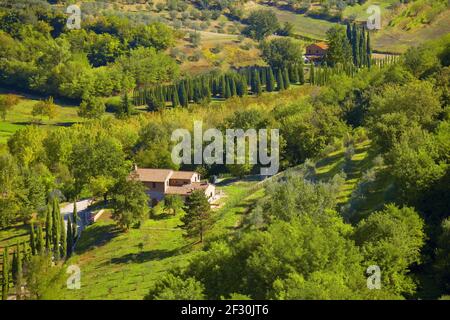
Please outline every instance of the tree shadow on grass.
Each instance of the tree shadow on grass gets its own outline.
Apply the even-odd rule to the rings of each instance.
[[[199,243],[199,241],[195,241],[182,246],[182,247],[170,250],[164,249],[156,249],[145,251],[141,251],[137,253],[130,253],[116,258],[112,258],[109,262],[105,262],[104,265],[113,264],[141,263],[149,261],[156,261],[175,256],[181,254],[185,253],[188,248],[195,245]]]
[[[81,254],[94,248],[102,246],[118,235],[120,231],[115,224],[97,224],[89,227],[85,229],[82,233],[81,237],[78,241],[76,245],[76,253]]]
[[[18,237],[25,236],[29,233],[30,227],[24,224],[19,226],[18,225],[10,226],[0,229],[0,231],[13,232],[15,233],[11,235],[11,236],[0,239],[5,242],[13,239]]]
[[[161,260],[172,256],[176,254],[178,250],[164,250],[156,249],[154,250],[144,251],[137,253],[130,253],[117,258],[113,258],[109,261],[113,264],[139,263],[143,263],[152,260]]]

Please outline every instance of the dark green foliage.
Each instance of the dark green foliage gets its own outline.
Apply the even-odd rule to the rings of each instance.
[[[16,287],[16,290],[20,292],[20,289],[23,284],[23,260],[20,243],[18,241],[16,248],[14,252],[12,267],[12,275],[13,281]]]
[[[252,92],[258,95],[259,95],[262,93],[262,89],[260,79],[258,70],[255,69],[253,73],[252,79],[252,83],[251,88]]]
[[[53,218],[52,211],[50,207],[51,206],[47,206],[46,216],[45,233],[45,248],[47,252],[51,252],[52,251],[53,239]]]
[[[31,223],[30,232],[30,241],[31,253],[32,255],[36,255],[37,253],[37,244],[36,233],[34,225],[34,223]]]
[[[271,92],[275,90],[275,80],[274,75],[272,69],[273,68],[268,68],[268,73],[266,85],[266,91]]]
[[[297,69],[298,73],[298,79],[300,83],[300,84],[304,84],[305,83],[305,79],[304,70],[303,66],[299,66]]]
[[[188,98],[186,90],[184,83],[180,83],[178,86],[178,95],[181,106],[186,107],[188,106]]]
[[[284,68],[283,73],[283,80],[284,88],[287,89],[289,88],[290,84],[289,74],[287,68]]]
[[[301,44],[296,42],[289,38],[278,38],[268,42],[264,42],[260,45],[262,52],[262,56],[265,61],[274,69],[282,68],[283,69],[292,66],[299,66],[303,64],[303,50]]]
[[[148,201],[148,197],[145,191],[145,188],[140,181],[122,179],[115,186],[113,192],[113,212],[112,217],[124,230],[128,230],[132,226],[137,224],[145,218],[149,212]]]
[[[43,254],[45,250],[45,246],[44,233],[40,224],[38,226],[36,236],[37,234],[36,249],[36,253],[39,254]]]
[[[3,264],[2,271],[2,300],[7,300],[9,291],[9,284],[10,280],[9,275],[9,250],[8,246],[5,246],[3,250],[3,257],[2,266]]]
[[[272,34],[279,29],[279,24],[276,16],[274,12],[270,10],[257,10],[252,12],[246,20],[247,26],[243,32],[245,34],[257,40],[261,40],[268,36]]]
[[[340,26],[337,26],[332,28],[327,31],[327,41],[329,46],[328,50],[326,54],[326,61],[330,66],[334,66],[338,64],[344,65],[350,63],[351,57],[351,49],[350,44],[347,38],[344,28]]]
[[[204,296],[203,291],[204,289],[202,284],[194,279],[190,278],[185,280],[173,275],[169,273],[161,279],[159,279],[149,292],[145,299],[148,300],[204,300]]]
[[[74,239],[72,223],[70,218],[68,218],[67,225],[66,247],[66,256],[69,257],[72,255],[72,251],[74,244]]]
[[[283,76],[282,70],[280,69],[278,69],[277,72],[277,79],[276,77],[277,85],[277,91],[283,91],[285,88]]]
[[[59,250],[60,257],[64,259],[67,255],[67,232],[64,221],[64,218],[60,216],[60,230],[61,234],[60,241],[60,252]]]
[[[182,217],[183,227],[181,227],[187,231],[186,235],[189,237],[199,236],[202,243],[203,237],[205,231],[208,227],[210,223],[210,216],[211,212],[210,205],[203,191],[201,190],[194,190],[191,194],[186,200],[185,209],[186,214]]]

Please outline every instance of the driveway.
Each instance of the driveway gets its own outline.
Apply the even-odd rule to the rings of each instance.
[[[82,234],[81,233],[88,224],[89,226],[89,218],[91,214],[91,210],[88,208],[91,203],[92,199],[87,199],[79,201],[76,204],[78,216],[78,220],[77,224],[78,228],[78,235]],[[64,218],[65,224],[67,228],[67,221],[68,217],[72,215],[74,207],[73,203],[71,203],[61,209],[61,214]]]

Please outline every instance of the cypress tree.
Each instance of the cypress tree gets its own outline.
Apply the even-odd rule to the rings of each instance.
[[[39,223],[37,230],[37,234],[36,249],[37,254],[42,255],[42,254],[44,251],[45,246],[43,232],[42,227]]]
[[[350,43],[352,43],[352,33],[351,26],[349,22],[347,22],[346,27],[346,35],[349,42]]]
[[[52,212],[53,220],[52,224],[53,226],[53,245],[54,255],[55,259],[59,259],[60,255],[60,245],[61,231],[60,218],[59,203],[55,196],[53,203],[53,208]]]
[[[305,82],[304,70],[303,65],[300,65],[298,68],[298,77],[300,84],[304,84]]]
[[[280,68],[278,68],[277,73],[277,91],[281,91],[285,89],[284,85],[282,72]]]
[[[65,227],[64,219],[62,217],[60,220],[61,238],[60,257],[63,258],[66,256],[67,250],[67,231]]]
[[[287,69],[285,66],[283,73],[283,78],[284,88],[287,89],[288,89],[290,85],[289,74]]]
[[[244,81],[242,77],[243,76],[239,76],[236,82],[236,92],[239,97],[242,97],[244,94],[245,90],[245,86]]]
[[[353,24],[352,35],[352,43],[353,61],[354,65],[358,67],[360,64],[360,58],[359,47],[360,49],[359,40],[359,33],[356,24]]]
[[[180,102],[177,90],[175,89],[177,88],[172,88],[172,92],[171,99],[173,108],[174,107],[176,107],[180,105]]]
[[[16,280],[17,274],[18,264],[17,249],[13,251],[13,255],[11,265],[11,269],[12,281],[14,285],[16,284]]]
[[[78,220],[77,206],[77,202],[75,201],[74,200],[73,209],[72,216],[72,220],[74,224],[77,224]]]
[[[224,97],[225,99],[229,99],[231,96],[230,82],[229,81],[225,81],[225,92]]]
[[[360,62],[360,66],[365,66],[367,65],[366,61],[367,53],[366,55],[367,47],[365,36],[365,30],[363,27],[360,33],[359,49],[360,59],[359,57]]]
[[[253,83],[253,88],[252,90],[254,94],[259,95],[262,93],[262,89],[259,74],[259,73],[255,68],[254,72]]]
[[[35,232],[34,223],[31,223],[30,242],[31,251],[32,255],[36,255],[37,252],[36,247],[36,236]]]
[[[201,94],[202,95],[202,99],[208,101],[208,103],[211,99],[211,91],[209,86],[208,85],[204,85],[206,86],[203,86]]]
[[[252,68],[247,68],[246,79],[247,77],[247,85],[251,87],[252,86],[253,76]]]
[[[8,246],[5,246],[3,253],[3,258],[2,283],[2,299],[7,301],[9,289],[9,267]]]
[[[197,81],[195,81],[194,84],[194,102],[198,103],[200,102],[202,98],[202,94],[199,82]]]
[[[220,86],[219,84],[220,94],[223,99],[224,97],[225,99],[226,93],[226,83],[225,76],[222,76],[220,80]]]
[[[132,108],[131,103],[129,99],[128,93],[129,92],[125,91],[122,97],[121,106],[121,111],[122,115],[127,116],[127,117],[131,115],[132,112]]]
[[[189,87],[188,91],[189,101],[193,101],[194,95],[194,83],[192,79],[189,79]]]
[[[274,75],[272,70],[273,69],[269,67],[268,71],[268,75],[266,85],[266,91],[271,92],[275,90],[275,80]]]
[[[27,246],[25,242],[22,243],[23,247],[23,257],[22,259],[23,263],[24,263],[30,260],[30,253]]]
[[[255,70],[254,69],[251,75],[251,79],[250,84],[251,92],[254,93],[255,93],[257,89],[256,88],[257,79],[259,79],[259,76],[257,75],[257,71]]]
[[[14,259],[15,259],[13,267],[14,267],[13,277],[16,288],[17,288],[16,293],[20,300],[20,294],[23,281],[23,277],[22,264],[23,260],[22,259],[21,250],[19,242],[17,242],[17,245],[16,250],[14,254]]]
[[[266,83],[267,79],[266,81],[267,76],[267,72],[266,69],[268,68],[259,68],[260,82],[260,84],[262,84]]]
[[[183,82],[180,82],[178,86],[178,93],[179,99],[181,106],[186,107],[188,106],[188,98],[185,86]]]
[[[370,31],[367,32],[366,45],[366,51],[368,66],[370,69],[372,62],[372,53],[370,39]]]
[[[53,223],[52,212],[49,205],[47,208],[46,222],[45,229],[46,234],[45,235],[45,247],[48,252],[51,252],[52,248],[52,243],[53,237],[52,232],[53,230],[52,221]]]
[[[72,253],[73,243],[74,245],[74,241],[73,232],[72,234],[73,229],[70,217],[67,222],[67,233],[66,242],[67,240],[66,248],[67,252],[66,253],[67,257],[70,257]]]
[[[297,66],[295,65],[291,65],[286,69],[288,69],[289,77],[289,82],[292,84],[294,84],[298,82],[298,77]]]
[[[231,96],[236,96],[237,94],[236,84],[234,76],[233,76],[229,78],[230,86],[230,90]]]
[[[314,85],[316,81],[315,74],[315,70],[314,63],[311,64],[310,73],[310,84],[313,85]]]

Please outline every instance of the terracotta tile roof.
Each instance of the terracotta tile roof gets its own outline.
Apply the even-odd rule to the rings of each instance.
[[[174,179],[183,179],[190,180],[193,176],[196,173],[192,171],[174,171],[171,177],[169,178]]]
[[[325,42],[318,42],[320,43],[315,43],[316,46],[320,47],[320,48],[325,50],[329,48],[328,44]]]
[[[165,169],[153,169],[139,168],[133,172],[132,175],[136,177],[139,181],[146,182],[164,182],[172,176],[173,172],[173,170]]]
[[[166,191],[166,194],[181,195],[188,195],[194,191],[195,190],[206,190],[210,184],[206,183],[195,182],[195,183],[188,184],[183,186],[169,186]]]

